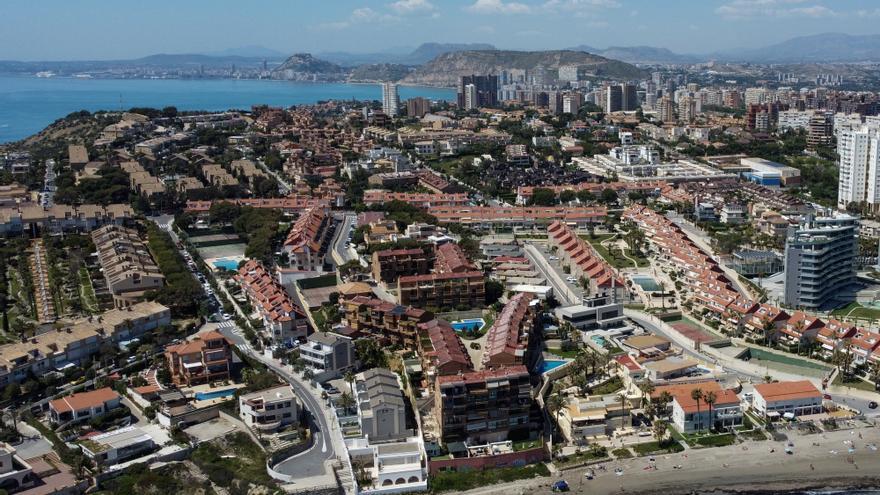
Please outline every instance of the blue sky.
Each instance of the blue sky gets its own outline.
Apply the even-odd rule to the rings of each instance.
[[[360,0],[0,0],[0,59],[35,60],[104,59],[136,57],[157,53],[201,53],[257,44],[287,53],[333,51],[365,52],[400,47],[413,47],[423,42],[488,42],[501,48],[522,49],[564,48],[584,43],[593,47],[644,45],[664,47],[686,54],[766,45],[799,35],[833,32],[875,35],[880,17],[880,2],[873,0]]]

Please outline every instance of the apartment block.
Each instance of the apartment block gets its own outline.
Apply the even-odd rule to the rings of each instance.
[[[334,227],[333,219],[326,209],[318,208],[313,208],[307,211],[303,212],[291,228],[283,245],[283,251],[288,254],[290,266],[303,271],[322,271],[324,263],[324,258],[333,235]]]
[[[166,347],[165,356],[172,379],[175,385],[191,386],[229,379],[232,365],[232,354],[230,342],[223,335],[216,331],[211,331],[206,333],[196,335],[192,340],[178,344]]]
[[[351,338],[334,333],[322,332],[316,332],[308,337],[307,342],[299,348],[301,358],[305,361],[307,367],[313,370],[316,381],[324,381],[341,376],[347,371],[355,367],[354,343]]]
[[[472,371],[473,365],[466,347],[455,330],[447,321],[440,319],[434,319],[418,324],[418,354],[422,361],[422,367],[431,384],[437,376],[452,375]]]
[[[413,248],[409,249],[403,249],[376,251],[372,255],[372,274],[375,281],[393,284],[402,276],[425,274],[429,272],[433,262],[433,257],[420,248]]]
[[[344,302],[346,321],[351,328],[359,332],[372,334],[385,339],[393,345],[399,345],[413,350],[417,348],[417,326],[432,319],[433,315],[425,310],[391,303],[383,300],[365,296],[356,296]]]
[[[151,256],[145,244],[140,238],[136,230],[114,225],[108,225],[92,232],[91,237],[95,245],[109,291],[113,296],[115,307],[125,307],[142,299],[148,292],[160,289],[164,284],[164,277]]]
[[[400,277],[397,284],[399,304],[423,308],[432,307],[437,308],[480,307],[485,304],[485,277],[481,271],[469,271],[457,273],[454,272],[407,276]]]
[[[76,206],[56,204],[50,207],[43,207],[34,203],[21,203],[14,206],[0,207],[0,234],[6,235],[13,234],[19,234],[36,230],[53,234],[67,232],[88,232],[105,225],[121,225],[134,221],[134,212],[129,205],[121,204],[111,204],[106,206],[94,205],[82,205]]]
[[[840,214],[833,217],[808,217],[797,229],[790,233],[786,240],[784,264],[784,301],[787,306],[815,310],[826,306],[851,290],[856,278],[855,269],[855,257],[858,251],[858,219],[848,215]]]
[[[463,441],[472,444],[503,441],[513,438],[526,438],[538,431],[537,410],[533,405],[529,374],[526,367],[521,365],[491,370],[486,370],[438,377],[435,386],[435,410],[443,443]]]
[[[499,368],[507,366],[530,364],[527,357],[530,337],[535,326],[538,309],[532,303],[537,302],[535,297],[529,293],[519,293],[513,296],[498,315],[487,332],[482,359],[483,368]]]
[[[302,309],[295,304],[284,288],[268,270],[257,260],[248,260],[239,270],[235,277],[241,286],[243,292],[262,320],[266,331],[275,342],[289,342],[304,337],[308,334],[309,326],[308,318]]]

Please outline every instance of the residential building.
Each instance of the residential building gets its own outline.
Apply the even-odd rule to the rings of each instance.
[[[427,490],[428,471],[427,466],[427,459],[422,438],[418,435],[399,441],[375,443],[365,438],[346,438],[346,445],[351,461],[363,467],[369,481],[362,479],[357,480],[359,493],[374,495],[405,493],[413,493]]]
[[[810,118],[808,126],[807,144],[807,148],[811,150],[815,150],[820,147],[825,147],[829,146],[833,143],[834,133],[834,114],[831,112],[818,112],[813,114]]]
[[[382,109],[385,114],[391,117],[397,116],[399,112],[399,101],[398,88],[397,84],[389,82],[382,83]]]
[[[108,386],[97,390],[76,393],[57,399],[49,401],[49,415],[52,422],[57,425],[65,424],[71,422],[86,421],[104,414],[120,406],[120,395]]]
[[[507,366],[530,364],[527,356],[530,338],[535,326],[538,311],[533,303],[538,301],[531,293],[518,293],[512,297],[495,319],[487,332],[482,357],[483,368],[499,368]]]
[[[282,385],[262,390],[239,396],[239,415],[246,425],[253,429],[261,431],[275,431],[288,425],[297,423],[299,419],[299,408],[296,395],[290,385]]]
[[[374,335],[386,340],[393,345],[401,345],[409,349],[417,349],[417,330],[418,324],[426,322],[434,318],[431,313],[421,309],[394,304],[380,299],[364,296],[357,296],[344,301],[345,319],[348,324],[353,330]]]
[[[165,347],[165,356],[174,385],[184,385],[189,386],[230,379],[232,364],[232,354],[230,342],[220,333],[216,331],[211,331],[195,335],[193,339],[182,343]]]
[[[119,308],[126,307],[139,301],[149,292],[161,289],[164,284],[164,277],[151,256],[144,242],[140,240],[136,230],[114,225],[107,225],[92,232],[91,237],[96,249],[109,292],[113,297],[115,306]]]
[[[564,406],[554,420],[558,417],[558,426],[567,443],[575,445],[584,445],[597,441],[599,437],[611,437],[616,429],[632,427],[632,416],[630,412],[638,402],[628,398],[623,406],[617,394],[602,396],[576,397],[568,397]]]
[[[583,278],[588,280],[590,289],[589,293],[593,297],[606,294],[611,296],[613,302],[625,302],[628,297],[628,291],[624,282],[613,268],[595,250],[587,241],[579,237],[575,231],[568,224],[557,220],[551,224],[548,230],[548,244],[556,249],[562,265],[569,267],[570,275],[578,279]]]
[[[18,455],[16,449],[6,442],[0,442],[0,487],[10,493],[15,493],[33,486],[42,477],[35,474],[32,466]],[[77,488],[71,488],[69,492],[66,491],[62,493],[77,493]],[[31,463],[35,460],[31,458]],[[68,489],[67,485],[64,489]]]
[[[351,338],[331,332],[316,332],[308,337],[306,344],[299,347],[300,356],[305,362],[306,366],[312,369],[317,381],[324,381],[338,377],[355,367],[354,343]]]
[[[468,84],[464,86],[464,109],[468,111],[473,110],[479,108],[479,99],[476,85],[472,84]]]
[[[755,384],[754,389],[754,396],[752,400],[752,406],[756,412],[766,417],[775,418],[791,412],[795,417],[823,413],[823,394],[808,380],[783,382]]]
[[[731,428],[741,425],[743,421],[743,414],[739,397],[733,390],[723,389],[717,381],[700,381],[694,382],[657,386],[651,394],[653,401],[665,392],[672,396],[671,411],[672,422],[678,432],[683,433],[691,433],[716,428]],[[714,395],[714,402],[711,408],[704,398],[710,394]],[[699,391],[700,397],[699,401],[693,397],[694,391]]]
[[[466,101],[467,93],[466,86],[473,85],[472,108],[483,107],[495,107],[498,103],[499,78],[495,75],[472,75],[460,77],[458,89],[458,106],[461,108],[467,108]]]
[[[306,336],[309,330],[309,322],[305,313],[291,298],[278,280],[257,260],[249,260],[241,266],[234,278],[241,286],[243,293],[263,323],[264,329],[275,342],[288,343]]]
[[[433,319],[417,325],[418,333],[418,354],[422,361],[422,368],[431,385],[437,376],[452,375],[471,371],[473,367],[468,351],[457,333],[447,321],[440,319]]]
[[[434,271],[441,273],[462,273],[475,271],[477,268],[475,264],[469,260],[458,244],[449,242],[440,245],[435,248],[435,256]]]
[[[543,207],[506,207],[474,206],[472,207],[436,207],[431,209],[431,214],[435,216],[440,224],[458,223],[476,230],[485,231],[501,228],[517,230],[544,230],[552,223],[558,220],[580,228],[586,228],[591,225],[595,226],[603,222],[607,214],[606,207],[569,207],[565,206]]]
[[[461,272],[432,273],[422,275],[402,276],[397,280],[398,297],[401,305],[409,305],[419,308],[431,307],[440,309],[447,308],[470,308],[483,306],[485,302],[485,277],[480,270]]]
[[[611,113],[623,110],[623,96],[622,87],[618,85],[610,85],[603,88],[603,92],[604,96],[603,101],[603,108],[606,113]]]
[[[354,394],[357,402],[358,416],[362,434],[372,442],[378,442],[400,440],[412,435],[413,431],[406,426],[406,403],[397,374],[387,368],[375,368],[355,375]]]
[[[402,276],[425,274],[429,272],[432,262],[431,257],[421,248],[411,248],[409,249],[401,249],[376,251],[372,255],[372,263],[371,267],[374,280],[384,283],[395,283]]]
[[[797,229],[790,233],[786,240],[784,267],[785,274],[784,295],[785,304],[790,307],[809,309],[818,309],[841,297],[855,281],[855,268],[854,261],[857,251],[858,218],[843,214],[830,217],[816,217],[808,216]]]
[[[442,442],[447,444],[451,442],[484,443],[508,440],[512,437],[527,438],[538,431],[537,408],[533,405],[529,373],[523,365],[436,377],[434,405]]]
[[[839,134],[837,148],[839,159],[839,166],[838,209],[843,210],[851,203],[866,203],[872,210],[876,210],[880,204],[880,126],[867,124],[855,128],[842,130]]]
[[[154,450],[156,445],[152,437],[137,426],[129,426],[120,429],[89,436],[77,442],[83,453],[90,459],[100,466],[110,466],[140,457]]]
[[[415,97],[407,100],[406,103],[407,115],[410,117],[416,117],[421,118],[430,112],[431,105],[431,101],[422,97]]]
[[[313,208],[303,212],[291,228],[283,244],[283,250],[288,256],[290,266],[302,271],[323,271],[324,258],[333,236],[333,219],[326,209],[320,208]]]

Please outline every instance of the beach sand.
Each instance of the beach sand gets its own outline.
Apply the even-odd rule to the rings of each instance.
[[[631,493],[665,495],[699,493],[776,493],[796,490],[844,487],[875,488],[880,487],[880,450],[872,450],[867,445],[874,444],[880,445],[880,432],[876,427],[817,434],[801,435],[795,431],[787,432],[788,438],[794,445],[792,454],[785,454],[786,442],[769,441],[751,442],[726,447],[689,450],[678,454],[658,455],[653,463],[646,457],[606,462],[607,472],[591,467],[597,476],[592,480],[584,479],[587,468],[568,470],[552,477],[495,485],[465,492],[474,495],[502,494],[506,495],[550,493],[552,482],[565,478],[573,493],[608,494]],[[619,466],[624,473],[618,477],[613,471]],[[850,445],[844,441],[853,443],[855,450],[852,454],[848,452]],[[657,469],[645,469],[655,464]],[[682,469],[673,469],[677,465],[681,465]]]

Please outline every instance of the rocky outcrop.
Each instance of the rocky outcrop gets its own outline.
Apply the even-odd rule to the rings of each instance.
[[[534,51],[480,50],[443,53],[419,68],[402,80],[403,83],[410,84],[455,87],[461,76],[476,74],[497,74],[506,69],[518,69],[533,70],[540,66],[553,73],[561,66],[578,65],[582,73],[602,78],[633,79],[646,77],[646,72],[630,64],[605,58],[585,52],[570,50]]]

